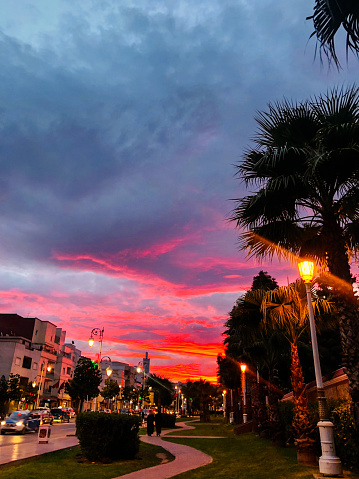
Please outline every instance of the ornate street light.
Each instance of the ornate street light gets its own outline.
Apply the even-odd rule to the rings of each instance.
[[[246,423],[247,421],[247,414],[246,395],[246,380],[245,376],[247,365],[245,364],[241,364],[240,366],[242,373],[242,381],[243,401],[243,423]]]
[[[102,350],[102,345],[104,332],[104,328],[100,329],[101,328],[93,328],[91,332],[90,337],[88,341],[89,342],[89,346],[92,347],[93,346],[95,341],[95,337],[97,336],[99,337],[100,347],[100,351],[98,356],[99,360],[99,367],[100,365],[101,356]],[[97,398],[95,398],[94,401],[94,409],[96,412],[97,408]]]
[[[104,328],[102,328],[102,330],[99,328],[93,328],[91,332],[89,340],[88,340],[90,347],[92,347],[95,341],[94,335],[95,336],[99,336],[100,348],[100,354],[101,356],[102,345],[104,330]]]
[[[100,370],[101,373],[101,362],[104,360],[111,363],[111,358],[108,356],[104,356],[106,357],[102,357],[99,362]],[[106,373],[108,377],[111,376],[111,375],[113,371],[111,368],[111,365],[109,365],[106,369]]]
[[[311,285],[314,275],[314,262],[309,260],[302,260],[298,262],[299,272],[305,284],[307,299],[309,316],[311,339],[313,354],[317,392],[317,397],[319,408],[319,420],[318,424],[320,435],[322,455],[319,459],[319,470],[321,474],[337,476],[342,474],[342,467],[340,459],[335,454],[335,450],[333,428],[333,423],[328,420],[327,406],[325,392],[323,386],[322,376],[318,348],[314,314],[312,302]]]

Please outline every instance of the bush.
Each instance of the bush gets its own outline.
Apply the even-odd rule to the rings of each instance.
[[[175,426],[176,417],[175,414],[169,414],[161,413],[162,419],[162,427],[165,428],[174,428]]]
[[[359,468],[359,435],[358,430],[355,425],[354,419],[352,413],[352,403],[349,401],[343,401],[331,410],[330,418],[334,425],[334,432],[336,451],[337,455],[341,458],[343,464],[350,467]]]
[[[125,459],[131,459],[138,453],[139,447],[139,439],[138,434],[140,421],[138,417],[124,414],[110,414],[95,412],[85,412],[79,414],[76,418],[76,431],[82,452],[88,460],[93,461],[108,459],[114,460]]]

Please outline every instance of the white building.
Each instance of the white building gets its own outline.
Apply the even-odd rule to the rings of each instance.
[[[36,383],[39,387],[37,404],[52,406],[69,404],[70,399],[64,392],[64,383],[71,378],[81,353],[73,344],[65,344],[66,332],[49,321],[43,321],[37,318],[24,318],[16,314],[0,314],[0,376],[4,375],[7,380],[11,373],[20,375],[20,385],[25,386],[29,383]]]

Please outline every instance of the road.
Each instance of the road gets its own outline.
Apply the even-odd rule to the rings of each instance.
[[[19,435],[11,433],[8,433],[4,435],[0,435],[0,447],[12,445],[17,446],[24,444],[35,442],[38,442],[38,437],[37,433],[33,432],[29,432],[24,435]],[[51,427],[51,437],[52,439],[64,437],[67,437],[67,435],[75,434],[75,419],[71,419],[70,423],[54,423]]]

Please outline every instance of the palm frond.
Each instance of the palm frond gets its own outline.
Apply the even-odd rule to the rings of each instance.
[[[314,30],[310,37],[316,36],[319,43],[320,52],[322,52],[328,57],[329,65],[332,60],[339,69],[340,63],[336,53],[335,42],[335,36],[341,25],[347,33],[346,44],[347,55],[349,49],[357,55],[359,51],[359,6],[357,0],[316,0],[313,15],[306,18],[313,20]]]

